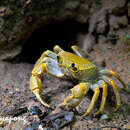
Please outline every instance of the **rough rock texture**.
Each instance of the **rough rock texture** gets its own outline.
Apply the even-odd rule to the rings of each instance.
[[[13,58],[19,54],[22,50],[23,44],[25,43],[26,39],[28,39],[32,32],[41,27],[44,27],[52,23],[59,21],[61,22],[66,20],[70,20],[76,21],[83,24],[87,24],[89,28],[85,28],[86,32],[86,35],[89,31],[89,33],[93,33],[94,38],[95,37],[96,41],[98,41],[98,38],[101,34],[105,36],[109,31],[113,31],[112,28],[117,28],[120,24],[124,26],[122,26],[118,28],[126,27],[130,22],[128,21],[128,17],[130,17],[130,4],[129,0],[100,0],[102,1],[94,0],[68,0],[70,1],[62,0],[46,0],[42,1],[38,0],[37,1],[27,0],[19,0],[21,1],[13,0],[4,0],[0,2],[0,60],[8,60]],[[118,33],[115,30],[114,33]]]
[[[119,27],[126,27],[128,24],[128,20],[126,16],[120,16],[122,17],[111,15],[109,20],[111,21],[109,21],[110,27],[111,30],[116,29],[114,30],[119,29]]]
[[[74,19],[78,21],[83,23],[87,21],[88,17],[88,14],[89,4],[91,4],[91,0],[87,1],[86,0],[87,4],[85,4],[85,1],[75,0],[65,1],[67,0],[46,0],[42,1],[38,0],[37,1],[27,0],[20,0],[22,1],[13,0],[7,1],[5,0],[0,2],[0,60],[6,59],[10,59],[12,58],[21,52],[21,47],[24,42],[34,30],[41,27],[41,26],[45,26],[49,24],[50,23],[57,21],[63,21],[67,19]]]
[[[127,0],[102,0],[102,3],[103,7],[107,8],[109,11],[109,13],[116,15],[120,15],[124,13],[126,13],[124,12],[128,9],[124,7],[127,5],[125,4],[129,1]]]
[[[107,30],[108,23],[107,22],[107,17],[108,13],[107,9],[102,9],[98,12],[93,14],[93,15],[90,19],[89,24],[90,22],[89,27],[89,32],[91,33],[96,32],[97,33],[104,34]]]
[[[128,8],[128,15],[130,18],[130,0],[127,6]]]
[[[130,39],[129,39],[125,36],[127,35],[125,34],[130,35],[130,24],[128,27],[123,29],[118,32],[119,39],[122,44],[127,48],[129,48],[129,50],[130,50],[129,46],[130,48]]]
[[[80,35],[79,40],[79,46],[78,44],[79,47],[84,49],[84,50],[88,52],[92,51],[93,47],[93,46],[95,43],[95,37],[93,35],[89,34],[85,35]]]

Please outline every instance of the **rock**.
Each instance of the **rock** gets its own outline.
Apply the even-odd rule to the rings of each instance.
[[[125,8],[126,0],[103,0],[102,3],[103,1],[102,6],[108,9],[110,11],[108,12],[112,14],[119,15],[125,13],[125,12],[127,8]]]
[[[3,127],[4,125],[4,121],[0,119],[0,127]]]
[[[85,0],[82,1],[78,0],[72,0],[68,1],[64,0],[57,1],[57,0],[48,0],[43,1],[37,0],[38,1],[26,0],[21,0],[16,2],[16,0],[11,0],[9,1],[5,0],[0,2],[0,53],[0,60],[8,60],[12,59],[21,53],[23,44],[29,37],[32,33],[32,32],[38,28],[57,22],[62,21],[73,19],[73,21],[77,21],[81,23],[86,23],[88,19],[89,12],[91,1],[91,0],[85,3],[84,2]]]
[[[128,17],[130,17],[130,1],[127,5],[128,11]]]
[[[130,124],[128,123],[124,125],[123,124],[123,128],[127,130],[129,130],[130,128]]]
[[[1,29],[4,23],[4,21],[1,17],[0,19],[0,29]]]
[[[78,22],[82,23],[86,23],[88,20],[88,15],[85,14],[89,14],[89,9],[88,4],[84,4],[84,3],[80,5],[79,10],[79,14],[76,19]]]
[[[128,25],[128,21],[127,16],[130,17],[130,3],[126,0],[104,0],[100,1],[96,0],[97,1],[89,0],[68,0],[70,1],[63,0],[57,1],[59,0],[47,0],[43,1],[37,0],[38,1],[26,0],[21,0],[16,2],[16,0],[3,0],[5,1],[1,1],[0,10],[0,60],[9,60],[13,59],[18,55],[24,50],[23,47],[33,32],[39,28],[43,27],[43,28],[56,23],[61,23],[69,20],[75,22],[82,24],[81,26],[85,24],[86,28],[82,29],[78,32],[84,31],[82,32],[89,33],[97,38],[98,38],[98,35],[103,35],[108,33],[109,31],[109,22],[110,24],[110,29],[116,29],[121,27],[125,27]],[[87,46],[91,46],[89,47],[84,46],[86,47],[84,48],[92,48],[90,43],[95,42],[95,38],[86,38],[89,42]],[[67,43],[68,45],[71,40],[71,43],[76,39],[72,34],[72,39]],[[81,28],[76,26],[77,27],[74,30]],[[110,13],[110,21],[108,15],[109,15]],[[128,15],[124,13],[127,13],[128,10]],[[34,51],[32,51],[36,53],[38,52]]]
[[[124,38],[124,42],[126,45],[130,45],[130,35],[128,34],[126,34]]]
[[[15,107],[17,108],[12,108],[5,114],[10,115],[14,117],[21,115],[22,115],[22,114],[27,112],[27,107]]]
[[[4,16],[4,14],[6,10],[7,9],[3,6],[1,6],[0,9],[0,16]]]
[[[109,41],[114,44],[117,42],[115,41],[119,39],[119,37],[117,35],[116,31],[112,30],[110,30],[107,35],[107,41]]]
[[[98,43],[105,44],[103,43],[107,42],[107,38],[103,35],[99,35],[98,39]]]
[[[85,35],[87,36],[81,35],[80,36],[80,42],[79,40],[80,47],[84,49],[84,50],[88,52],[92,51],[93,47],[93,46],[95,43],[95,37],[90,34]]]
[[[26,130],[37,130],[40,124],[40,122],[36,121],[38,122],[34,122],[24,128]]]
[[[119,41],[121,44],[127,46],[125,45],[130,45],[130,26],[126,26],[128,27],[121,29],[118,31]]]
[[[104,114],[101,116],[101,120],[109,120],[111,118],[106,114]]]
[[[122,69],[119,65],[117,68],[117,72],[123,72],[123,67]]]
[[[128,20],[126,16],[117,16],[111,15],[109,19],[110,28],[111,30],[115,29],[113,30],[118,29],[120,28],[118,27],[126,27],[128,24]]]
[[[12,59],[18,55],[21,51],[22,50],[22,46],[16,46],[11,49],[6,48],[0,49],[0,60],[6,60],[4,59],[8,60]],[[4,36],[4,38],[5,38],[5,37]],[[1,39],[0,38],[0,40],[1,40]]]
[[[91,33],[95,32],[99,34],[103,34],[106,33],[108,25],[107,21],[108,15],[108,10],[103,8],[98,12],[93,14],[94,15],[90,18],[89,23],[89,33]]]
[[[42,111],[36,106],[31,106],[30,110],[28,111],[33,115],[41,115],[42,113]]]

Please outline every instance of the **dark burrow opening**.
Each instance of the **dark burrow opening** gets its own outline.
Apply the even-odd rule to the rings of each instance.
[[[50,23],[47,27],[43,27],[36,30],[32,33],[28,40],[24,43],[23,48],[21,54],[18,55],[15,59],[16,62],[22,62],[35,63],[36,61],[45,50],[53,50],[54,45],[60,45],[64,50],[71,51],[71,45],[77,44],[77,36],[80,32],[86,34],[88,29],[87,30],[88,26],[87,24],[83,24],[73,21],[69,20],[71,21],[58,22],[51,24]]]

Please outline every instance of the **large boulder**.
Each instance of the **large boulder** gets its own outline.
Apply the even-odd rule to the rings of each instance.
[[[62,0],[35,0],[37,1],[29,0],[4,0],[0,2],[0,60],[5,60],[14,58],[17,55],[21,52],[22,46],[23,44],[33,31],[37,29],[38,28],[46,26],[51,23],[53,23],[57,21],[64,21],[70,19],[72,19],[81,23],[86,23],[88,19],[88,16],[89,4],[91,4],[91,0],[88,0],[86,3],[85,0],[79,1],[81,0],[68,0],[70,1]]]
[[[102,1],[96,0],[68,0],[70,1],[64,0],[35,0],[37,1],[29,0],[2,0],[0,3],[0,60],[9,60],[15,57],[19,54],[21,53],[23,46],[26,41],[36,29],[43,27],[43,28],[48,26],[53,23],[59,22],[63,22],[69,20],[80,23],[81,24],[86,25],[83,31],[86,37],[88,32],[90,34],[94,37],[95,41],[98,41],[98,37],[100,36],[104,39],[107,35],[108,33],[113,31],[113,29],[119,29],[123,27],[128,27],[126,26],[130,23],[129,19],[130,15],[130,4],[128,0],[100,0]],[[69,27],[68,26],[68,31],[71,31]],[[87,38],[88,41],[91,41],[90,39]],[[76,28],[73,29],[76,30]],[[83,43],[86,44],[86,42]],[[81,27],[76,27],[79,28]],[[82,29],[81,32],[82,34]],[[85,46],[87,45],[82,45]]]

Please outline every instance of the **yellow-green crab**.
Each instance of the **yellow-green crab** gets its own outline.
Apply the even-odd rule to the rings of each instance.
[[[42,89],[41,75],[43,72],[56,77],[61,78],[68,77],[79,81],[79,84],[73,87],[71,90],[72,93],[64,99],[63,103],[59,104],[59,107],[63,106],[67,106],[70,110],[74,108],[78,105],[89,90],[90,88],[94,93],[92,100],[87,110],[83,116],[83,117],[88,115],[92,110],[94,107],[94,105],[98,98],[100,92],[100,88],[104,89],[103,90],[102,98],[100,107],[98,111],[94,114],[96,115],[100,113],[104,110],[105,105],[107,96],[107,84],[110,84],[112,87],[116,96],[117,103],[116,107],[114,111],[117,111],[120,107],[121,103],[120,96],[116,83],[110,77],[110,76],[114,76],[115,77],[122,83],[123,87],[124,88],[125,88],[125,84],[118,74],[115,72],[111,70],[103,69],[101,70],[96,66],[82,56],[82,54],[87,54],[87,53],[76,46],[72,46],[72,50],[76,53],[76,55],[72,53],[64,51],[64,50],[60,48],[58,45],[54,46],[54,52],[49,50],[45,51],[38,60],[35,65],[33,70],[32,71],[32,75],[30,79],[30,87],[31,91],[35,94],[37,98],[44,106],[49,107],[50,107],[44,100],[41,95]]]

